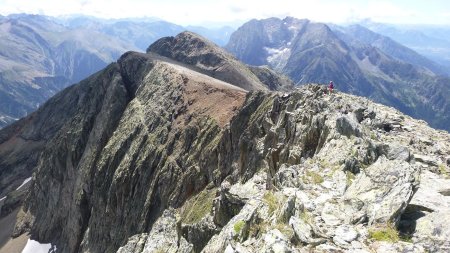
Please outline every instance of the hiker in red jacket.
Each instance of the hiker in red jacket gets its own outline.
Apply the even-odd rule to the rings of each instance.
[[[330,81],[329,84],[328,88],[329,92],[330,95],[333,91],[334,87],[333,81]]]

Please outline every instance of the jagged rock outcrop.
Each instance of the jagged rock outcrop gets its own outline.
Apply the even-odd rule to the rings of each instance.
[[[146,54],[129,52],[103,71],[60,94],[45,105],[36,113],[0,132],[4,139],[0,144],[0,149],[11,150],[7,153],[0,153],[0,161],[10,162],[12,170],[27,163],[33,166],[34,172],[27,198],[19,214],[15,234],[29,232],[32,238],[41,242],[52,242],[60,252],[105,252],[138,253],[162,250],[173,252],[259,252],[350,251],[369,252],[383,249],[446,250],[447,225],[436,223],[436,213],[446,211],[429,198],[428,203],[415,198],[421,192],[435,198],[448,194],[448,189],[421,184],[419,175],[445,183],[448,171],[447,158],[450,154],[450,134],[435,130],[391,108],[376,104],[366,99],[342,93],[327,94],[325,86],[309,85],[291,92],[248,91],[217,79],[210,72],[150,52]],[[20,152],[24,146],[6,144],[24,133],[30,128],[34,140],[39,140],[39,133],[47,133],[46,139],[37,147],[40,154],[27,160],[16,160],[7,155]],[[398,241],[398,237],[388,242],[378,242],[391,234],[398,235],[399,230],[401,236],[412,238],[410,242]],[[60,115],[67,111],[52,128],[40,119],[55,120],[49,113]],[[430,234],[430,228],[441,228],[442,234]],[[17,129],[16,135],[10,135],[12,129]],[[192,43],[199,44],[197,36]]]
[[[181,236],[179,225],[177,221],[176,213],[172,208],[164,211],[160,218],[154,223],[150,234],[146,234],[136,235],[130,238],[129,242],[118,250],[117,253],[137,252],[148,253],[154,252],[183,253],[187,253],[192,252],[192,245],[187,242],[185,238]]]

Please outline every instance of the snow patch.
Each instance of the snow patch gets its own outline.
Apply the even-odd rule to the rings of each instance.
[[[269,55],[269,57],[271,56],[275,56],[286,52],[290,50],[289,48],[271,48],[265,47],[264,49],[266,50]]]
[[[28,239],[27,243],[25,247],[22,251],[22,253],[52,253],[56,252],[56,248],[53,244],[53,247],[50,243],[46,244],[42,244],[37,241],[29,239]]]
[[[267,61],[271,66],[273,68],[276,70],[281,70],[286,64],[288,59],[289,59],[291,52],[290,48],[286,47],[276,48],[272,48],[264,47],[268,55],[267,57]]]
[[[31,180],[31,177],[27,178],[23,181],[23,182],[16,190],[16,191],[19,190],[27,183]]]
[[[0,202],[6,199],[8,197],[5,196],[1,198],[0,197]]]

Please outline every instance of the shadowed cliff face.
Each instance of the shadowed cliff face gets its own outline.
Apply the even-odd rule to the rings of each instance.
[[[35,168],[36,175],[24,208],[25,215],[21,229],[30,229],[36,238],[43,241],[59,241],[58,248],[66,252],[88,251],[101,252],[116,249],[128,236],[148,230],[159,213],[169,206],[179,206],[187,197],[203,188],[208,182],[221,180],[226,173],[220,173],[219,164],[211,143],[218,140],[220,131],[243,103],[246,92],[239,88],[196,72],[177,64],[160,60],[144,54],[128,53],[104,71],[78,85],[84,88],[82,93],[74,92],[58,108],[63,112],[68,107],[75,108],[75,114],[62,118],[64,124],[46,144]]]

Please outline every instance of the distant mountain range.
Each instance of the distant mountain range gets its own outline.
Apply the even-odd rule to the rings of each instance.
[[[450,68],[445,66],[445,60],[437,63],[421,55],[390,38],[365,28],[376,29],[399,36],[400,30],[388,29],[384,26],[366,22],[361,25],[343,27],[312,22],[288,17],[282,20],[277,18],[249,21],[231,35],[234,29],[230,27],[211,29],[200,27],[184,27],[154,18],[109,20],[83,16],[75,16],[55,18],[37,15],[16,14],[0,18],[0,128],[36,109],[42,103],[66,86],[79,81],[114,61],[123,53],[130,50],[145,51],[149,45],[162,37],[174,35],[185,30],[191,30],[211,40],[218,45],[223,45],[240,60],[248,64],[267,67],[248,69],[261,80],[273,82],[269,77],[275,75],[271,69],[287,75],[297,84],[315,82],[324,83],[334,79],[338,89],[371,98],[378,102],[393,106],[405,113],[428,121],[433,127],[449,129],[449,100],[448,96]],[[442,38],[440,42],[433,40],[434,45],[444,47],[447,36],[438,36],[438,29],[423,35],[427,38],[431,36]]]
[[[77,16],[57,18],[38,15],[17,14],[4,17],[0,17],[0,128],[18,119],[35,110],[38,106],[63,88],[83,79],[114,61],[122,54],[127,51],[145,51],[150,44],[162,37],[177,34],[187,29],[181,26],[160,20],[148,19],[105,20],[83,16]],[[230,26],[214,30],[199,27],[188,27],[218,43],[224,45],[233,30]]]
[[[414,50],[423,55],[444,66],[448,69],[450,69],[450,26],[436,25],[397,25],[377,23],[369,21],[365,21],[360,24],[378,33],[387,36],[400,43]]]
[[[115,19],[103,19],[87,16],[69,16],[67,17],[51,18],[56,22],[64,25],[70,28],[78,28],[83,27],[87,29],[104,33],[132,44],[140,50],[145,51],[147,47],[158,39],[167,36],[173,36],[186,30],[194,32],[207,38],[220,46],[224,46],[228,41],[231,34],[235,29],[228,26],[221,27],[214,29],[198,26],[189,26],[185,27],[155,18],[137,18]]]
[[[29,15],[19,15],[11,17],[7,17],[0,20],[0,128],[36,109],[38,105],[44,102],[51,96],[71,83],[77,82],[89,75],[103,68],[108,64],[116,59],[125,51],[133,49],[132,45],[126,43],[106,34],[81,28],[71,29],[56,23],[43,16]]]
[[[361,26],[341,27],[292,18],[288,17],[284,19],[273,18],[249,21],[232,34],[226,49],[232,53],[240,60],[248,64],[259,66],[267,65],[276,70],[287,75],[298,85],[314,82],[321,83],[326,83],[330,80],[334,80],[340,90],[371,98],[379,102],[395,107],[401,111],[414,117],[426,120],[433,127],[450,130],[450,99],[448,95],[450,90],[450,79],[444,76],[449,73],[444,67],[418,54],[412,50],[384,36],[375,33]]]

